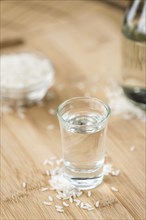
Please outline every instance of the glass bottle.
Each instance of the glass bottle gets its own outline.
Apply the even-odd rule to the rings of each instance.
[[[122,29],[122,35],[123,33],[122,42],[122,80],[121,85],[124,91],[125,95],[135,103],[139,105],[143,108],[146,108],[146,0],[131,0],[129,5],[127,8],[124,18]]]

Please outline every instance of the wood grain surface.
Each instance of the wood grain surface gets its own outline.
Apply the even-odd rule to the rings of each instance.
[[[24,119],[19,118],[16,112],[2,115],[1,120],[1,219],[23,219],[28,220],[59,219],[70,219],[131,220],[141,220],[145,219],[145,124],[135,118],[129,121],[123,120],[121,116],[112,116],[109,123],[107,141],[107,156],[106,161],[112,164],[116,169],[120,169],[121,173],[118,177],[107,176],[102,185],[93,190],[92,197],[88,198],[86,192],[82,197],[83,200],[91,203],[95,200],[100,200],[100,207],[93,211],[87,211],[79,208],[71,203],[70,208],[66,208],[64,213],[56,213],[54,206],[46,207],[41,203],[48,197],[48,192],[40,192],[40,187],[47,185],[48,178],[44,173],[43,161],[51,156],[61,157],[61,148],[59,127],[57,117],[49,114],[48,109],[55,109],[62,101],[75,96],[81,96],[87,94],[107,101],[105,93],[105,88],[110,79],[120,79],[121,69],[120,40],[121,34],[120,30],[123,13],[98,1],[44,1],[46,0],[14,1],[8,0],[6,1],[1,1],[1,27],[5,29],[7,33],[12,33],[18,35],[24,40],[24,44],[16,47],[6,48],[1,50],[1,54],[12,53],[19,51],[38,51],[50,58],[55,67],[56,78],[55,83],[51,90],[54,94],[54,98],[45,101],[43,106],[34,105],[28,108]],[[81,90],[76,85],[80,82],[85,84],[85,89]],[[22,188],[22,182],[27,182],[27,190]],[[51,130],[47,129],[48,124],[53,124],[55,127]],[[118,193],[111,190],[112,186],[119,188]],[[132,145],[136,147],[133,152],[129,151]],[[58,204],[57,199],[55,199],[54,203]],[[54,191],[49,194],[54,196]]]

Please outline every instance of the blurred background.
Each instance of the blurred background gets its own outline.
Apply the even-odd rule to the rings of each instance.
[[[121,63],[120,56],[120,43],[122,19],[126,6],[129,1],[123,0],[93,0],[86,1],[62,0],[54,1],[50,0],[46,1],[35,0],[25,1],[14,1],[8,0],[6,1],[1,1],[1,53],[21,51],[38,51],[49,57],[55,66],[57,75],[56,80],[61,80],[65,77],[67,82],[77,82],[86,79],[95,83],[100,79],[101,84],[99,86],[110,78],[120,78],[120,67]]]

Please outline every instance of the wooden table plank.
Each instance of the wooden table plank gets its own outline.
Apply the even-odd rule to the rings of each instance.
[[[1,120],[1,178],[2,200],[1,219],[31,219],[35,220],[40,219],[96,219],[121,220],[144,219],[145,215],[144,193],[145,189],[145,124],[135,119],[129,121],[125,121],[119,116],[112,116],[110,120],[107,141],[107,162],[112,163],[114,167],[120,169],[122,173],[117,177],[109,176],[105,178],[104,183],[98,188],[93,190],[93,195],[89,199],[85,193],[82,198],[89,203],[96,199],[101,201],[99,209],[92,212],[88,212],[73,205],[63,213],[57,213],[54,207],[43,207],[42,202],[47,198],[48,192],[39,192],[40,187],[46,186],[48,179],[44,172],[43,162],[47,157],[54,156],[61,157],[60,134],[57,117],[49,114],[48,109],[52,108],[54,109],[63,101],[74,96],[80,96],[88,93],[93,96],[100,98],[106,101],[105,88],[109,80],[114,79],[119,79],[121,70],[120,41],[120,29],[122,14],[114,9],[99,2],[91,1],[60,1],[41,1],[20,2],[7,0],[2,2],[2,23],[4,28],[7,29],[7,34],[11,31],[22,36],[25,40],[25,44],[18,47],[2,50],[3,53],[22,51],[39,51],[51,59],[55,67],[56,73],[56,82],[51,90],[55,95],[53,99],[45,102],[43,106],[33,106],[27,109],[26,118],[22,120],[18,117],[17,113],[5,114]],[[85,89],[81,90],[75,86],[82,81],[85,85]],[[111,191],[111,186],[117,187],[120,191],[115,193]],[[27,182],[27,192],[22,187],[22,181]],[[48,124],[54,124],[54,130],[47,129]],[[133,145],[137,147],[132,153],[129,148]],[[62,85],[66,88],[61,89],[58,85]],[[110,206],[107,205],[106,201],[110,201]],[[49,193],[54,197],[54,192]]]

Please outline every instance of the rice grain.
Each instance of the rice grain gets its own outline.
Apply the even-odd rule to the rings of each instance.
[[[22,182],[22,187],[26,189],[27,184],[25,183],[27,182]]]
[[[92,195],[91,191],[88,191],[87,193],[88,197],[91,197],[91,193]]]
[[[50,196],[48,196],[48,199],[51,203],[53,200],[54,199]]]
[[[112,191],[117,192],[118,192],[118,189],[114,187],[111,187]]]
[[[95,206],[97,209],[99,206],[99,201],[96,201]]]
[[[64,202],[63,201],[63,205],[66,207],[70,206],[69,205],[68,203]]]
[[[41,192],[48,191],[50,189],[47,187],[42,188],[40,190]]]
[[[50,202],[44,201],[43,203],[44,205],[51,206],[53,204]]]

